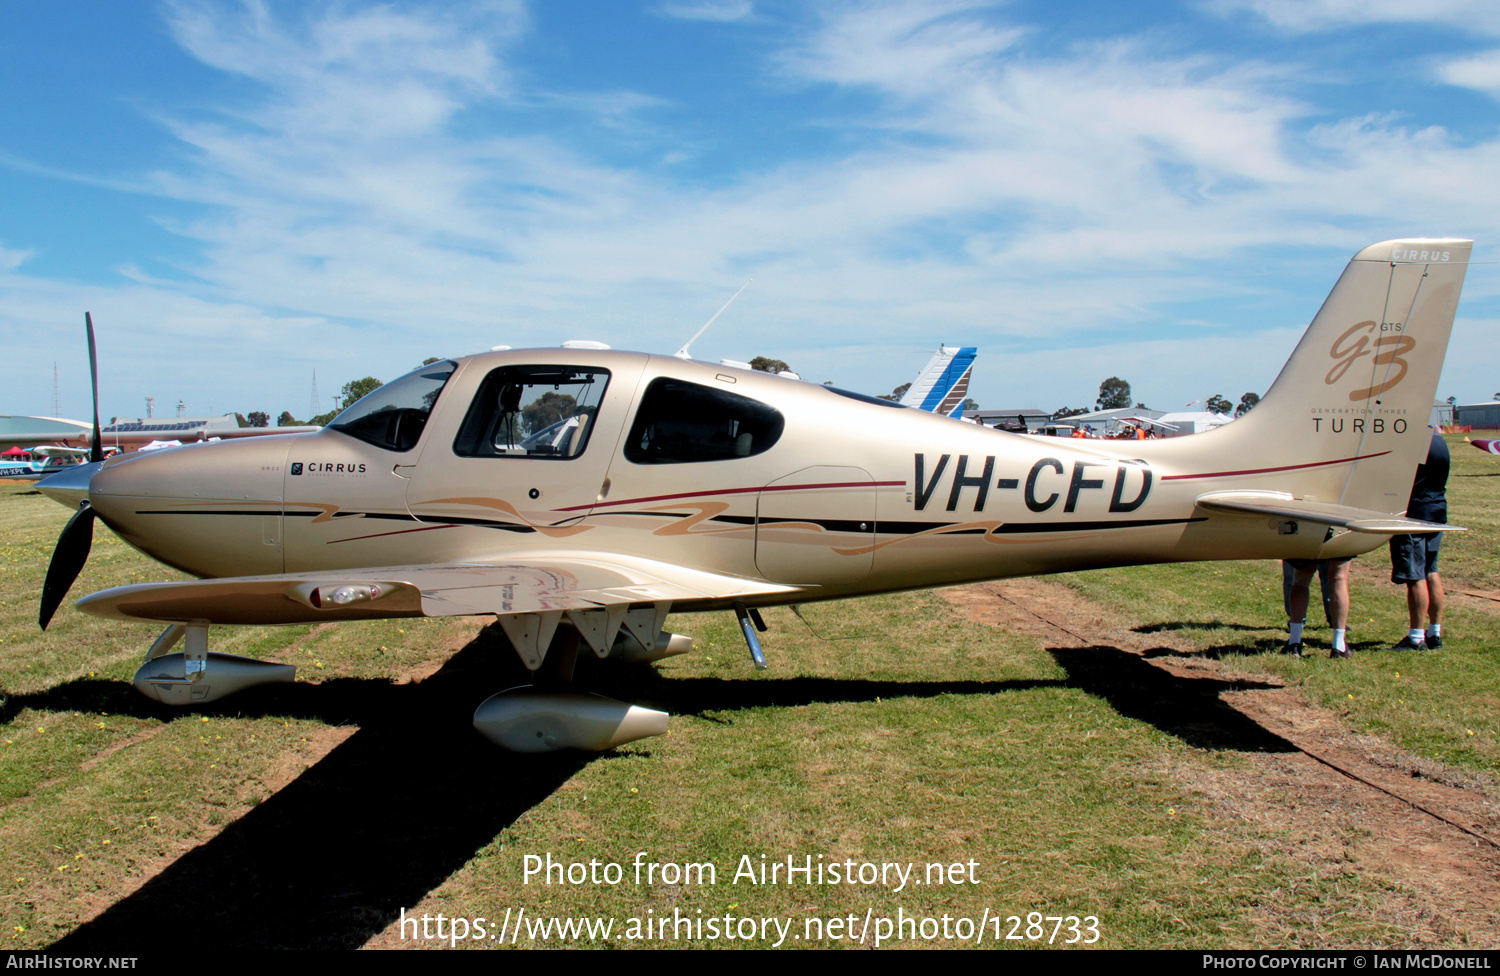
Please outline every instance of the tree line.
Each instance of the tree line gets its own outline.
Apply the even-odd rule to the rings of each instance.
[[[305,420],[296,419],[290,411],[283,410],[275,422],[277,427],[310,426],[324,426],[342,410],[383,385],[382,381],[372,376],[368,376],[361,379],[351,380],[342,387],[338,396],[340,406]],[[269,414],[263,411],[252,411],[247,413],[235,413],[236,418],[240,427],[269,427]],[[437,361],[434,357],[423,364]]]
[[[1065,406],[1051,415],[1053,420],[1085,414],[1095,411],[1128,408],[1132,406],[1131,384],[1121,378],[1112,376],[1102,382],[1099,389],[1099,395],[1093,408],[1072,408]],[[1246,414],[1258,404],[1260,396],[1253,392],[1245,392],[1237,406],[1220,394],[1216,393],[1203,402],[1209,411],[1222,414],[1232,413],[1237,418]],[[1143,402],[1134,402],[1135,409],[1147,410],[1151,409]]]

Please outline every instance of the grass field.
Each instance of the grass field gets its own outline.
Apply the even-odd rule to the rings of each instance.
[[[64,607],[45,636],[35,628],[36,593],[66,511],[22,486],[0,486],[0,513],[0,908],[7,947],[149,945],[143,933],[185,927],[200,946],[438,945],[402,937],[400,914],[464,919],[468,936],[503,919],[596,916],[616,927],[564,940],[524,931],[519,944],[774,945],[784,922],[784,944],[852,944],[844,925],[872,940],[881,919],[933,919],[931,930],[890,931],[889,945],[961,945],[983,930],[987,944],[1022,946],[1096,937],[1100,947],[1467,944],[1462,922],[1426,920],[1415,929],[1388,906],[1405,896],[1379,866],[1305,856],[1274,831],[1235,820],[1190,783],[1244,765],[1247,757],[1133,716],[1079,677],[1069,656],[961,617],[937,594],[902,594],[807,609],[820,640],[787,610],[768,613],[770,671],[754,673],[730,615],[672,617],[672,628],[699,638],[698,651],[651,668],[596,668],[585,677],[609,694],[671,711],[672,733],[601,756],[513,757],[490,748],[468,726],[475,704],[518,679],[514,655],[474,622],[431,621],[215,631],[215,649],[298,663],[298,685],[258,689],[193,713],[153,706],[127,686],[154,629],[105,622]],[[1497,767],[1496,617],[1475,600],[1452,608],[1450,650],[1420,657],[1375,653],[1402,633],[1401,591],[1360,574],[1353,589],[1356,659],[1283,660],[1279,573],[1270,563],[1109,570],[1066,578],[1067,584],[1152,631],[1170,631],[1242,672],[1277,675],[1342,716],[1351,730],[1371,732],[1484,779]],[[1455,445],[1450,520],[1476,529],[1444,544],[1447,578],[1481,590],[1500,588],[1494,525],[1500,501],[1500,461]],[[758,884],[734,874],[786,859],[946,867],[945,884]],[[77,593],[166,574],[101,528]],[[527,856],[622,867],[620,882],[525,883]],[[663,918],[734,919],[735,940],[700,929],[675,939],[640,927]],[[713,865],[717,876],[676,877],[672,865]],[[742,942],[739,919],[779,919]],[[1080,918],[1072,936],[1066,923],[1032,922],[1027,913]],[[654,883],[634,883],[636,861],[658,867]]]

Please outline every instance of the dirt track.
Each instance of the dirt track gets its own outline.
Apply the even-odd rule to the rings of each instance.
[[[1337,717],[1266,675],[1235,673],[1173,634],[1139,634],[1125,621],[1060,584],[1035,578],[951,588],[941,594],[973,620],[1034,636],[1088,690],[1108,698],[1116,707],[1196,741],[1234,750],[1247,761],[1224,768],[1184,765],[1169,772],[1263,842],[1320,872],[1373,874],[1389,881],[1380,903],[1368,906],[1370,913],[1407,931],[1413,944],[1500,946],[1500,806],[1494,786],[1400,751],[1380,739],[1351,733]],[[1304,937],[1324,920],[1312,917],[1266,919],[1267,926]]]

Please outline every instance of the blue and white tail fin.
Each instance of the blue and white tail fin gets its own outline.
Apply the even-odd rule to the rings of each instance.
[[[977,355],[977,347],[952,348],[940,345],[939,349],[900,400],[900,404],[952,417],[961,417],[974,361]]]

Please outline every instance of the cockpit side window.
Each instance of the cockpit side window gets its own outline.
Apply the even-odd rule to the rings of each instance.
[[[456,368],[456,362],[442,361],[424,366],[370,393],[342,412],[329,423],[329,427],[366,442],[388,450],[405,453],[415,447],[441,391]]]
[[[771,406],[744,396],[663,376],[652,382],[643,397],[624,447],[625,458],[637,464],[663,464],[729,460],[757,455],[771,449],[785,428],[782,414]]]
[[[463,457],[518,457],[563,460],[581,456],[591,436],[595,417],[611,375],[606,369],[588,367],[542,365],[501,367],[490,372],[484,379],[454,442],[454,454]]]

